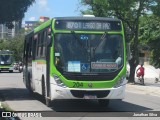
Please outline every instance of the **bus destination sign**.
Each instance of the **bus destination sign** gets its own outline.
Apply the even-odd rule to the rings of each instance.
[[[91,30],[104,31],[106,30],[119,31],[121,30],[121,25],[119,21],[97,21],[81,20],[69,20],[71,21],[67,20],[56,20],[55,23],[55,29],[73,30]]]
[[[118,64],[113,62],[92,62],[91,64],[91,68],[94,69],[118,69]]]

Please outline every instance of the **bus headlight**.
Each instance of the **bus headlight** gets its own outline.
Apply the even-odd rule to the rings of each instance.
[[[124,81],[127,79],[123,76],[118,79],[120,80],[117,80],[116,84],[112,87],[116,88],[122,86],[128,82],[124,83]]]
[[[67,87],[65,85],[59,77],[60,76],[54,75],[53,76],[53,77],[57,85],[61,87]]]

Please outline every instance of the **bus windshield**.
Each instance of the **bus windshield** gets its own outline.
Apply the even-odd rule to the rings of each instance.
[[[123,43],[122,36],[119,34],[106,34],[108,33],[100,34],[87,34],[71,33],[73,34],[65,33],[58,33],[55,35],[54,44],[54,57],[55,65],[58,70],[62,72],[67,72],[88,73],[108,73],[116,71],[120,69],[123,65]]]
[[[12,64],[12,55],[0,55],[0,64],[3,65],[8,65]]]

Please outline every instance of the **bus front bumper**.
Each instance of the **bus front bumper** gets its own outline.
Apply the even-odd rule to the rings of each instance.
[[[125,85],[115,88],[107,88],[91,89],[75,88],[73,88],[61,87],[54,84],[51,84],[51,100],[58,99],[88,99],[86,98],[91,99],[123,99],[125,96]]]
[[[8,67],[4,68],[0,68],[0,71],[13,71],[15,69],[12,67]]]

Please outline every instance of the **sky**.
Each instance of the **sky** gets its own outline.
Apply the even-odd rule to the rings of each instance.
[[[80,0],[36,0],[36,2],[27,9],[29,10],[25,13],[25,17],[23,18],[23,22],[26,21],[34,21],[39,20],[39,17],[42,16],[53,18],[53,17],[57,17],[72,16],[80,16],[81,14],[80,15],[80,10],[86,8],[84,7],[80,7],[81,5],[79,4]]]

